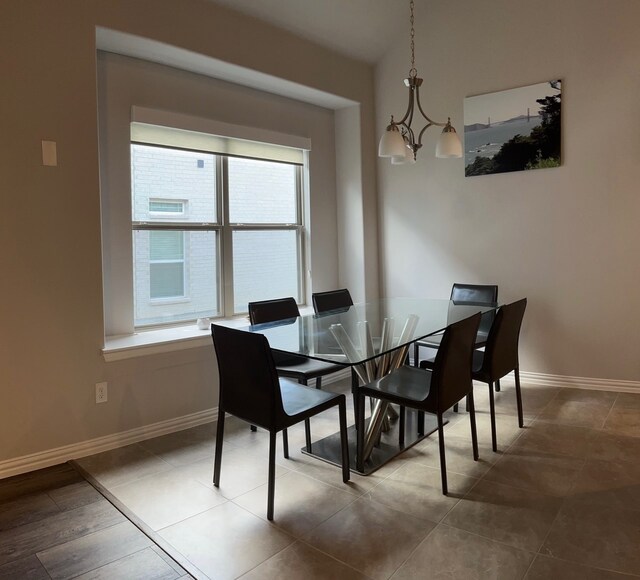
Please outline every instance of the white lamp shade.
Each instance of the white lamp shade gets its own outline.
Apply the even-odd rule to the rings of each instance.
[[[383,135],[379,143],[378,155],[381,157],[405,157],[405,141],[396,127],[389,126],[393,128],[388,128]]]
[[[436,148],[436,158],[458,158],[462,157],[462,144],[460,139],[454,129],[448,127],[440,134]]]
[[[409,144],[405,142],[405,155],[396,157],[395,156],[391,158],[391,163],[395,165],[402,164],[415,164],[416,160],[414,156],[413,150]]]

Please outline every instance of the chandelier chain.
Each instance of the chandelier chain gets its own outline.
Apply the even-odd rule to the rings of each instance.
[[[415,67],[415,52],[414,39],[415,35],[414,24],[414,0],[410,0],[410,22],[411,26],[410,33],[410,39],[411,61],[411,67],[409,72],[409,76],[414,79],[417,75],[417,71]]]

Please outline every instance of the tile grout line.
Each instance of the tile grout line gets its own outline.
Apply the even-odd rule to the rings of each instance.
[[[441,526],[441,522],[433,522],[436,524],[415,547],[409,554],[406,559],[404,559],[388,578],[388,580],[391,580],[398,572],[410,559],[413,555],[426,540]]]
[[[359,570],[353,566],[333,556],[314,546],[307,541],[300,538],[299,542],[318,552],[343,565],[363,576],[366,578],[370,578],[372,577]]]
[[[48,568],[40,558],[40,554],[57,549],[71,542],[84,539],[99,533],[113,528],[124,523],[126,523],[123,521],[101,528],[89,533],[52,546],[48,546],[43,549],[33,553],[32,556],[35,556],[50,579],[52,578]],[[87,570],[86,572],[90,572],[99,568],[117,561],[122,558],[117,558],[91,570]],[[16,562],[17,560],[13,560],[6,563]],[[23,558],[26,556],[22,555],[18,560]],[[132,553],[137,553],[142,550],[139,550]],[[132,555],[130,553],[126,556]]]
[[[498,543],[515,549],[534,554],[534,556],[522,577],[524,579],[531,568],[551,532],[553,526],[559,515],[561,510],[564,505],[566,498],[562,497],[560,506],[551,523],[543,540],[538,548],[537,552],[532,552],[528,550],[523,550],[501,541],[494,538],[490,538],[481,534],[458,528],[454,525],[444,523],[445,515],[437,525],[445,525],[482,538],[486,540]],[[490,469],[485,472],[465,495],[460,499],[465,499],[482,480],[488,483],[494,483],[489,480],[485,480],[486,475],[501,461],[506,457],[508,453],[518,440],[525,435],[526,431],[521,433],[507,446],[502,455]],[[496,485],[501,485],[529,493],[535,493],[552,497],[552,495],[508,484],[501,483]],[[544,409],[551,404],[558,394],[556,394],[542,410],[538,412],[532,420],[532,425]],[[579,471],[585,467],[586,459],[582,458],[583,463]],[[458,501],[447,513],[447,514],[460,503]],[[573,489],[574,482],[571,489]]]
[[[365,576],[366,575],[352,566],[328,554],[316,547],[312,545],[305,540],[297,537],[290,532],[280,527],[276,524],[272,522],[266,521],[269,526],[274,528],[285,535],[290,537],[293,541],[279,550],[271,556],[235,578],[234,580],[238,580],[250,572],[288,549],[297,542],[299,542],[317,551],[343,565]],[[309,531],[309,532],[315,529],[347,507],[359,499],[359,497],[354,497],[354,500],[337,512],[331,515]],[[256,517],[263,521],[264,520],[243,506],[236,503],[232,500],[228,500],[251,516]]]
[[[604,431],[604,428],[608,419],[612,412],[619,397],[620,393],[617,393],[616,397],[613,402],[603,422],[601,427],[597,430],[601,431]]]
[[[101,565],[71,577],[74,578],[97,571],[116,562],[120,561],[124,559],[140,553],[150,548],[150,546],[146,546],[142,548],[124,556],[109,561],[102,564]],[[43,562],[41,562],[39,557],[37,552],[36,556],[43,566],[48,574],[48,571],[45,566]],[[172,568],[177,574],[179,572]],[[51,576],[49,575],[51,579]],[[86,537],[88,536],[83,536]]]
[[[565,496],[561,498],[561,504],[538,549],[536,555],[532,561],[527,571],[527,575],[538,556],[548,556],[548,554],[543,554],[541,550],[544,548],[546,542],[551,534],[552,530],[562,511],[566,503],[568,498]],[[577,479],[582,472],[586,464],[586,456],[581,458],[582,460],[582,464],[578,473],[572,484],[567,494],[571,494],[575,486]],[[560,391],[553,397],[549,404],[549,405],[558,398]],[[537,418],[540,414],[535,417]]]
[[[237,496],[237,498],[232,499],[228,501],[255,517],[256,517],[264,521],[271,526],[291,537],[296,541],[303,539],[298,537],[291,532],[285,529],[280,527],[277,523],[271,522],[260,516],[254,513],[247,508],[240,504],[235,501],[238,498],[243,496]],[[336,512],[331,514],[312,528],[311,528],[304,533],[309,533],[324,523],[328,520],[336,515],[362,497],[360,496],[356,496],[352,494],[348,494],[352,496],[351,501]],[[322,484],[325,483],[320,481],[305,475],[305,476],[312,480]],[[267,485],[267,483],[265,483],[250,491],[254,491],[260,487],[263,487]],[[338,489],[331,486],[328,486],[334,489]],[[349,493],[348,491],[343,493]]]
[[[228,500],[246,513],[263,521],[271,527],[273,527],[285,535],[290,537],[293,541],[279,550],[268,558],[257,564],[253,567],[235,578],[234,580],[238,580],[250,572],[283,552],[287,550],[297,542],[301,543],[347,567],[365,576],[366,574],[337,558],[312,545],[307,541],[302,538],[299,538],[289,531],[282,528],[275,523],[264,519],[233,500]],[[308,533],[314,530],[325,522],[341,512],[361,497],[354,496],[353,500],[345,506],[306,532]]]
[[[69,463],[78,473],[129,521],[156,545],[184,569],[184,571],[198,579],[205,580],[210,580],[208,576],[201,571],[182,554],[130,510],[102,484],[81,466],[77,464],[73,459]]]
[[[37,552],[34,555],[37,560],[40,564],[45,573],[50,580],[52,580],[52,578],[48,570],[44,564],[40,559]]]

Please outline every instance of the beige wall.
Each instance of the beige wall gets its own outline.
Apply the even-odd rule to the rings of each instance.
[[[640,4],[635,0],[543,0],[533,3],[520,0],[481,0],[464,4],[436,0],[416,6],[416,61],[419,74],[426,79],[422,99],[427,114],[441,120],[449,116],[462,132],[463,97],[559,78],[563,79],[563,159],[561,168],[478,177],[464,178],[463,160],[435,160],[433,153],[438,130],[431,129],[415,166],[392,166],[380,159],[379,174],[383,292],[388,295],[447,297],[452,282],[499,283],[502,301],[529,297],[521,348],[521,365],[525,371],[636,381],[640,380],[640,307],[637,300],[640,266],[637,256],[640,245],[638,168],[640,141],[637,118],[640,89]],[[401,38],[376,69],[377,132],[379,137],[391,113],[402,115],[406,97],[402,79],[409,67],[408,39]]]
[[[3,210],[0,214],[0,241],[4,249],[0,346],[0,442],[0,461],[83,441],[215,406],[215,370],[210,349],[203,348],[106,364],[100,353],[104,337],[101,261],[96,72],[95,27],[100,26],[143,36],[328,92],[361,103],[362,117],[370,128],[373,112],[371,68],[202,0],[63,0],[18,0],[0,3],[0,133],[0,173]],[[362,203],[368,203],[363,239],[375,239],[375,178],[368,172]],[[40,140],[57,140],[59,167],[41,167]],[[94,382],[109,380],[109,403],[101,405],[94,404]],[[365,127],[361,147],[372,164],[373,134]],[[377,291],[377,259],[373,260],[372,287]],[[375,245],[368,247],[369,256],[375,255]],[[325,273],[331,269],[328,263],[322,264]],[[335,255],[335,239],[329,254]]]

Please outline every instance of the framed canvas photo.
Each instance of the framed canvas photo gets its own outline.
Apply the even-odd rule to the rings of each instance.
[[[470,176],[556,167],[560,166],[561,142],[561,80],[553,80],[528,86],[464,98],[464,129],[465,175]]]

